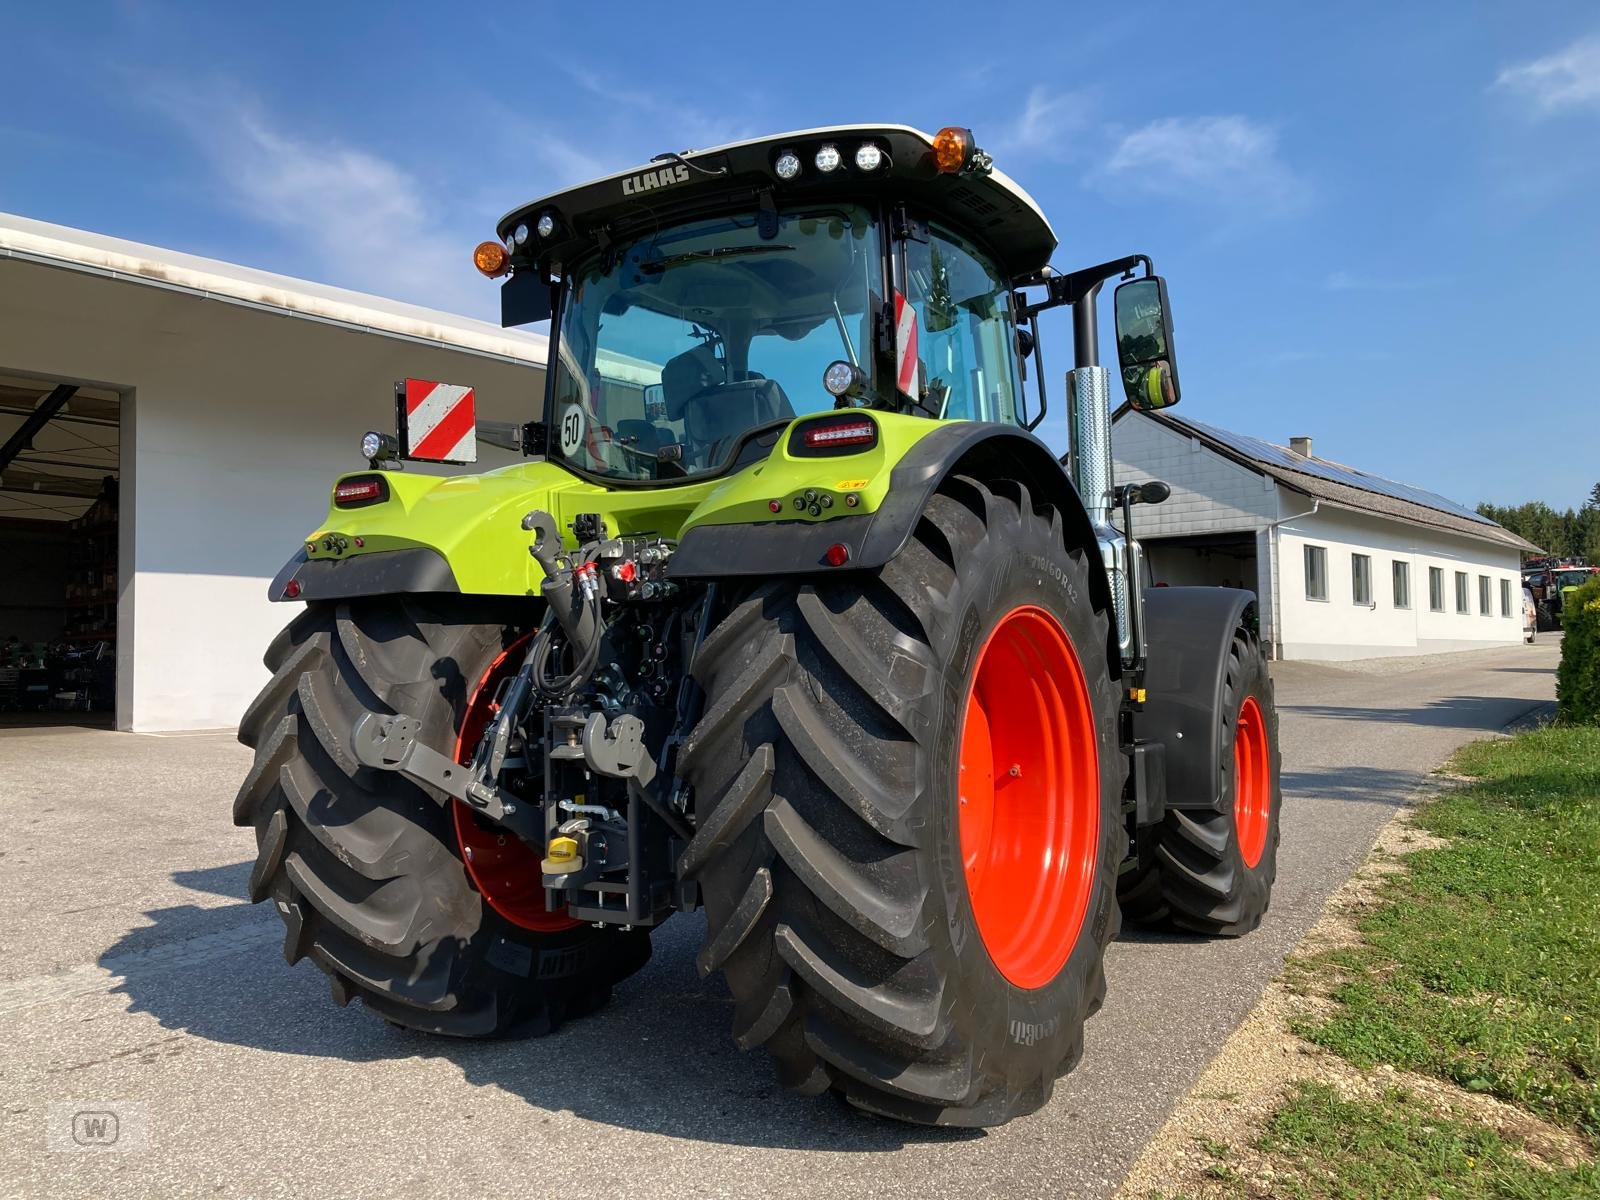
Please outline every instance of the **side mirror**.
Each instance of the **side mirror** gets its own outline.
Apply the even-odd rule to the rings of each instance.
[[[1130,404],[1139,412],[1167,408],[1179,402],[1180,393],[1173,349],[1172,324],[1164,279],[1158,276],[1147,276],[1123,283],[1116,289],[1114,302],[1118,357],[1125,393]]]

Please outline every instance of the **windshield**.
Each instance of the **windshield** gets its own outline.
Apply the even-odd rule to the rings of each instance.
[[[1553,572],[1556,585],[1560,587],[1581,586],[1589,581],[1592,573],[1587,569],[1568,569]]]
[[[676,480],[714,472],[766,453],[760,446],[737,455],[742,434],[836,406],[821,384],[826,366],[842,358],[873,378],[871,316],[883,305],[882,258],[877,227],[865,208],[831,205],[783,213],[761,230],[754,212],[682,224],[615,247],[572,270],[560,318],[551,454],[588,473],[639,481]]]

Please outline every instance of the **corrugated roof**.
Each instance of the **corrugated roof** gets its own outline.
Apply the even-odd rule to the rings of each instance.
[[[380,297],[0,212],[0,258],[14,258],[157,287],[173,289],[221,301],[277,311],[287,316],[324,321],[387,336],[432,343],[543,367],[547,357],[547,339],[539,334],[503,329],[487,322]]]
[[[1269,477],[1298,492],[1328,504],[1439,529],[1517,549],[1535,551],[1538,547],[1485,517],[1436,493],[1316,456],[1304,457],[1282,446],[1165,412],[1139,414],[1186,436],[1195,437],[1213,451]],[[1118,421],[1133,410],[1125,403],[1115,414]]]

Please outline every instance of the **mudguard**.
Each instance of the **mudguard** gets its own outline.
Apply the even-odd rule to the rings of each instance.
[[[686,531],[669,570],[676,578],[772,577],[829,571],[824,555],[829,546],[840,543],[849,550],[845,568],[876,569],[891,560],[904,548],[934,492],[948,475],[968,475],[986,482],[998,479],[1015,479],[1025,486],[1035,504],[1050,503],[1061,513],[1067,545],[1085,550],[1090,560],[1090,582],[1096,603],[1110,611],[1111,595],[1094,530],[1070,479],[1050,449],[1038,437],[1013,425],[957,421],[941,424],[909,448],[893,468],[881,503],[873,512],[807,525],[776,525],[768,523],[700,525]],[[1109,653],[1114,678],[1121,675],[1115,628],[1111,629]]]
[[[1258,620],[1255,594],[1245,590],[1210,587],[1146,588],[1143,602],[1149,658],[1144,681],[1147,697],[1142,710],[1133,713],[1134,738],[1162,744],[1166,782],[1166,808],[1219,811],[1220,791],[1218,787],[1222,734],[1217,714],[1223,692],[1225,668],[1234,633],[1242,625],[1254,629]]]

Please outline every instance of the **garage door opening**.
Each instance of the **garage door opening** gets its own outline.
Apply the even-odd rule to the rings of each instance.
[[[1153,583],[1167,586],[1213,586],[1242,588],[1260,594],[1257,569],[1256,539],[1254,533],[1210,535],[1142,540]]]
[[[0,728],[60,724],[114,725],[116,699],[116,650],[119,590],[119,486],[123,397],[114,389],[0,373],[0,619]]]

